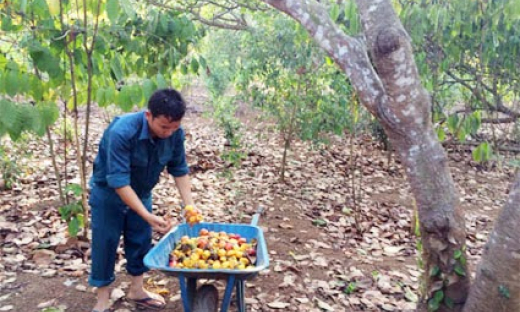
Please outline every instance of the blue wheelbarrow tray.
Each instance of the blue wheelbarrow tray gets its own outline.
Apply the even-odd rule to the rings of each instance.
[[[269,258],[266,244],[262,230],[257,225],[259,214],[254,214],[251,225],[216,223],[200,223],[190,226],[185,223],[178,225],[165,235],[147,254],[144,259],[144,264],[151,269],[158,270],[169,276],[175,276],[179,278],[183,306],[185,312],[192,312],[193,301],[196,293],[197,279],[208,279],[213,280],[222,279],[227,280],[226,288],[222,302],[220,312],[226,312],[228,309],[233,288],[236,288],[236,296],[238,311],[245,312],[245,308],[244,293],[245,289],[244,285],[245,281],[254,277],[261,271],[265,269],[269,266]],[[197,237],[199,231],[204,228],[210,231],[232,233],[238,234],[242,237],[246,238],[248,242],[252,239],[257,239],[257,245],[256,254],[257,258],[255,267],[243,270],[219,269],[189,269],[169,267],[169,255],[175,247],[175,244],[180,241],[182,236]]]

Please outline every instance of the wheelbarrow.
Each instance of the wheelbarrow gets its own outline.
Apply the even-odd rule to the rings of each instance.
[[[219,312],[227,312],[230,304],[233,290],[235,290],[236,304],[239,312],[246,312],[245,295],[245,281],[254,277],[269,266],[269,258],[266,243],[262,231],[257,225],[262,210],[260,207],[252,218],[250,225],[217,223],[200,223],[190,226],[185,223],[178,225],[165,235],[147,254],[144,259],[144,264],[151,269],[158,270],[169,276],[177,276],[179,281],[184,312],[216,312],[218,308],[218,290],[211,284],[203,285],[197,289],[197,283],[198,279],[219,280],[226,280],[226,286]],[[199,232],[202,228],[217,232],[223,231],[229,233],[236,233],[248,240],[257,239],[256,262],[255,267],[244,270],[220,269],[190,269],[169,267],[169,255],[182,236],[197,237]]]

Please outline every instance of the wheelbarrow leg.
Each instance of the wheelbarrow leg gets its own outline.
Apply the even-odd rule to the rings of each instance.
[[[182,301],[183,301],[184,312],[191,312],[194,298],[196,293],[197,279],[195,278],[185,278],[182,274],[180,275],[179,276],[179,280],[181,292]]]
[[[237,280],[236,285],[236,300],[237,308],[239,312],[245,312],[246,310],[245,297],[245,281],[243,280]]]
[[[231,295],[233,291],[235,284],[235,275],[232,274],[228,276],[226,288],[221,306],[220,312],[227,312],[231,299]]]

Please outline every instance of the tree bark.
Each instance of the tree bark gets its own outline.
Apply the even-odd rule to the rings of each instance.
[[[482,257],[477,269],[475,281],[472,287],[466,304],[464,308],[464,312],[485,312],[490,311],[499,312],[520,311],[520,247],[518,241],[520,234],[520,173],[511,189],[509,198],[496,222],[493,230],[484,249]]]

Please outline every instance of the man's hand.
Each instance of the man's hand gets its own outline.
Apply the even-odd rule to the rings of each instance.
[[[153,229],[154,230],[162,234],[164,234],[171,230],[171,229],[173,225],[171,221],[158,216],[154,215],[150,213],[145,219],[150,225]]]

